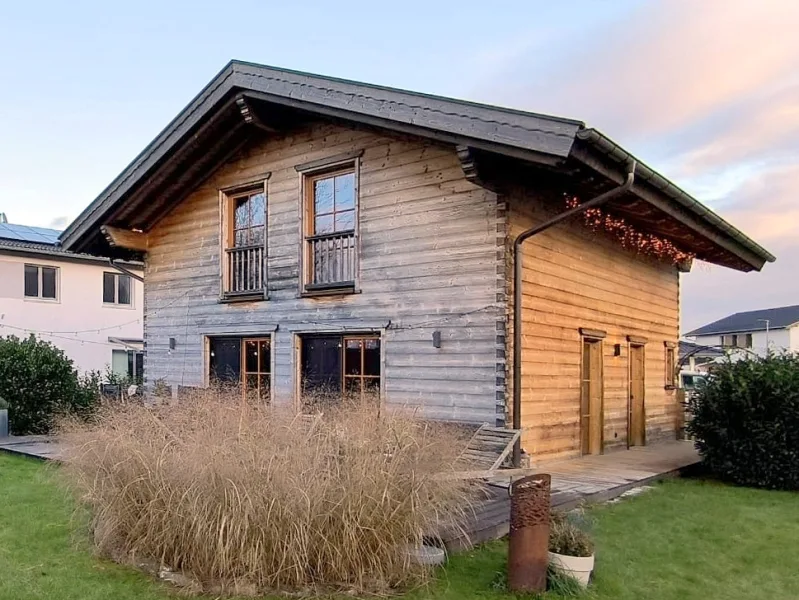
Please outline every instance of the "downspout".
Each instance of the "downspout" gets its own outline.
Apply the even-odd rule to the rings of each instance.
[[[512,422],[513,429],[521,430],[521,382],[522,310],[522,281],[523,265],[521,247],[526,240],[588,209],[597,207],[626,192],[632,187],[635,177],[636,162],[631,160],[625,182],[619,186],[604,193],[571,209],[559,214],[543,223],[523,232],[514,241],[514,300],[513,333],[513,412]],[[513,465],[519,468],[521,460],[521,443],[520,439],[515,442],[513,450]]]
[[[108,259],[108,264],[113,268],[127,275],[140,282],[144,283],[144,278],[141,276],[136,274],[122,266],[115,263],[113,259]]]

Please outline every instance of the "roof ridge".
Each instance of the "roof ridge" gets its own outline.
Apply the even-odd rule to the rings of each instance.
[[[498,111],[523,116],[547,119],[573,125],[586,126],[583,121],[562,116],[523,110],[511,107],[491,104],[458,98],[426,93],[418,91],[343,78],[275,66],[236,59],[232,59],[227,65],[251,67],[286,73],[299,76],[358,86],[394,93],[399,93],[449,103],[455,103],[467,106],[481,108],[492,111]]]
[[[418,105],[393,100],[383,99],[368,95],[344,91],[303,82],[297,82],[259,73],[247,72],[246,75],[296,86],[305,87],[323,92],[330,92],[347,95],[356,98],[365,98],[397,106],[401,106],[416,110],[422,110],[439,114],[473,120],[488,124],[496,124],[528,132],[539,132],[557,137],[572,138],[570,134],[537,128],[524,127],[520,125],[498,120],[490,119]],[[558,117],[520,111],[516,114],[527,116],[555,120],[585,126],[581,121],[567,121]],[[443,102],[469,102],[460,100],[441,97],[427,96]],[[472,104],[489,110],[507,111],[502,107],[494,107],[477,103]],[[424,96],[407,90],[394,89],[394,91],[415,95]],[[376,87],[358,82],[343,80],[343,82],[370,87]],[[319,77],[311,74],[302,74],[309,77]],[[388,91],[393,88],[384,88]]]

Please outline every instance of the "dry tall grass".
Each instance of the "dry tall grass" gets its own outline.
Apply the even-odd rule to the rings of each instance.
[[[403,412],[376,413],[373,406],[352,406],[327,412],[321,417],[298,415],[289,410],[242,403],[240,394],[198,396],[177,405],[152,408],[129,406],[103,411],[93,425],[77,428],[65,434],[71,448],[64,471],[72,490],[91,508],[95,540],[100,550],[116,559],[137,562],[142,559],[158,561],[191,577],[206,590],[251,591],[342,589],[379,592],[419,582],[426,572],[408,559],[405,547],[462,518],[475,488],[467,482],[439,478],[449,470],[464,444],[443,426],[422,422]]]

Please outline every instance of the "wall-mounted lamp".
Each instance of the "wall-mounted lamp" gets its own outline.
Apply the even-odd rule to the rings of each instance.
[[[176,347],[176,338],[172,337],[170,337],[169,340],[169,348],[170,350],[174,350]]]
[[[621,344],[618,343],[614,345],[614,356],[621,356]]]
[[[434,331],[432,335],[433,346],[436,348],[441,348],[441,331]]]

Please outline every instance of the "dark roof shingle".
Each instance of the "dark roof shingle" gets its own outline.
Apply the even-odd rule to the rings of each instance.
[[[788,306],[736,313],[696,329],[686,334],[690,336],[719,334],[766,330],[766,320],[770,329],[779,329],[788,327],[793,324],[799,322],[799,305]]]

